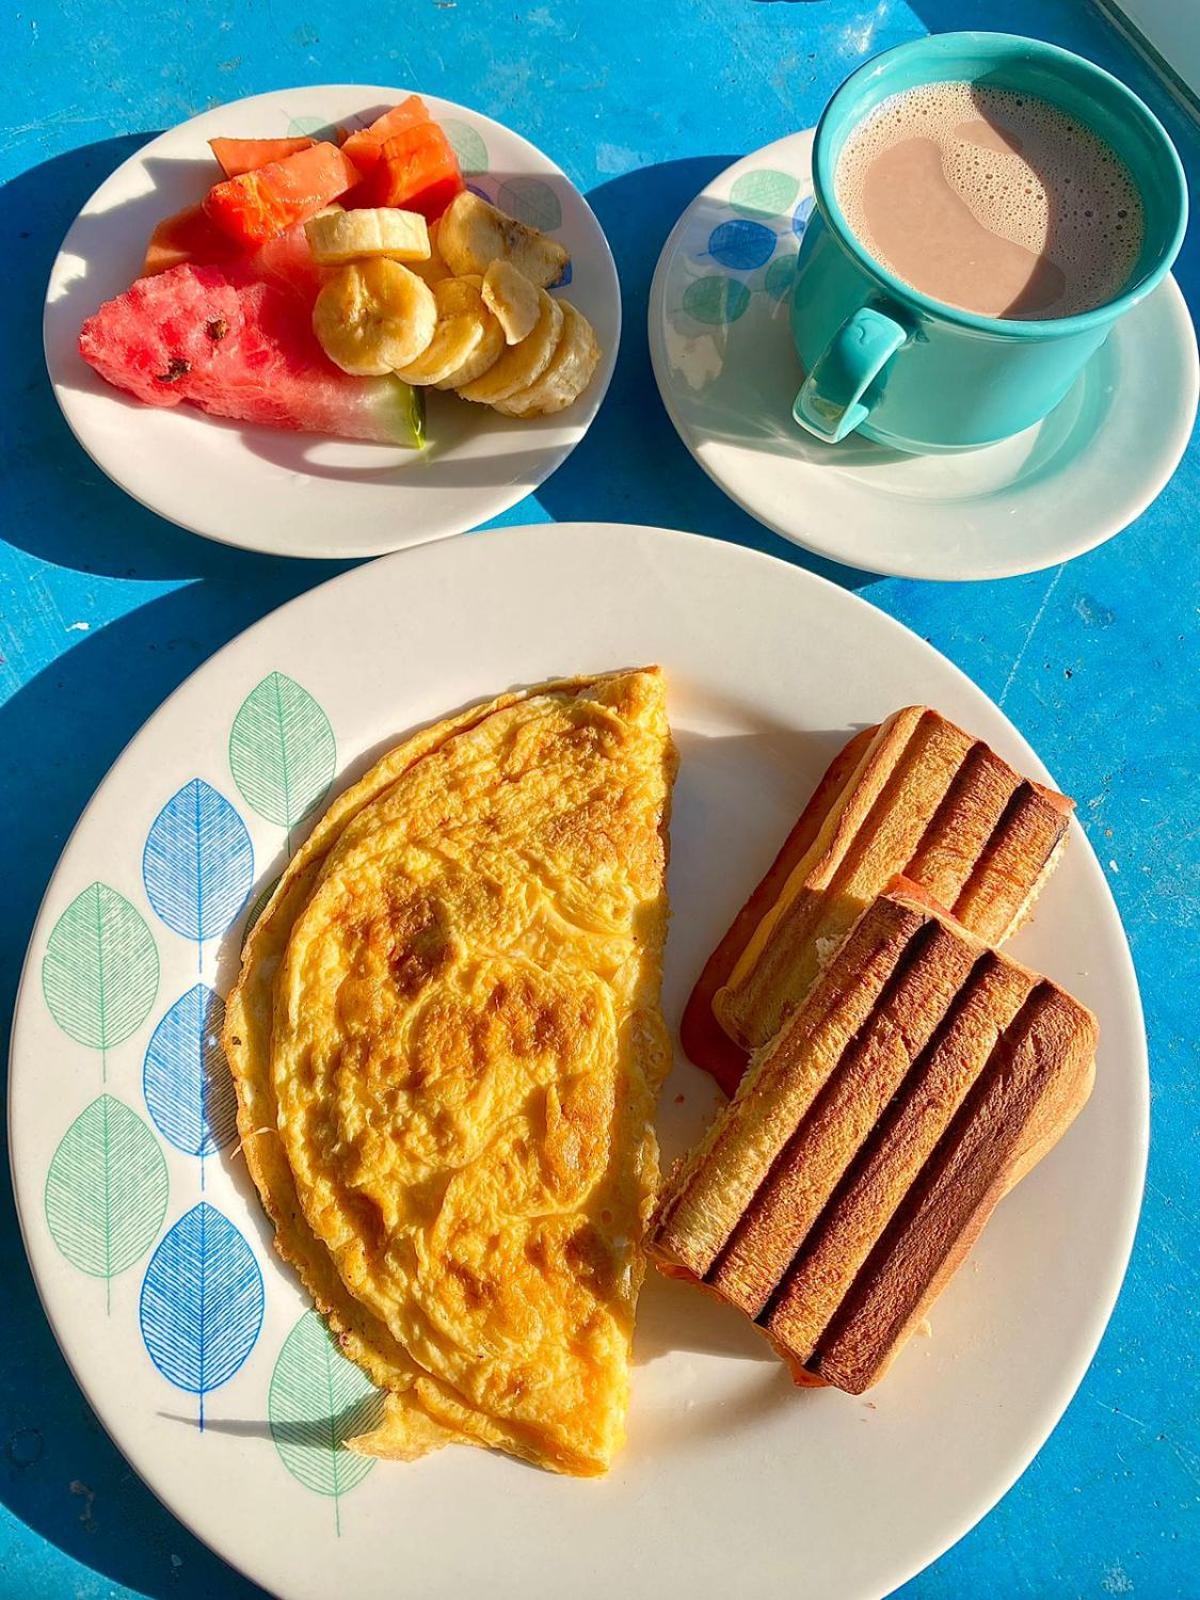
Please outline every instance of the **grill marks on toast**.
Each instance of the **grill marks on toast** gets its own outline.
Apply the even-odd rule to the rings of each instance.
[[[708,1281],[753,1318],[760,1314],[844,1173],[906,1077],[968,975],[975,955],[965,943],[931,918],[911,939],[875,1008],[779,1157],[731,1236]]]
[[[818,839],[804,880],[789,884],[765,922],[763,932],[747,949],[716,1004],[718,1018],[732,1035],[752,1047],[766,1043],[810,985],[827,949],[839,941],[868,904],[916,850],[931,812],[940,801],[971,746],[969,737],[933,712],[911,707],[881,727],[875,747],[831,824]],[[920,785],[926,803],[913,805],[907,798]]]
[[[1033,989],[1034,976],[989,952],[981,956],[893,1105],[861,1151],[781,1283],[763,1323],[774,1339],[802,1364],[809,1361],[820,1337],[843,1302],[888,1224],[901,1214],[919,1176],[970,1090]]]
[[[669,1269],[695,1277],[753,1318],[793,1367],[855,1393],[873,1383],[970,1247],[996,1201],[1057,1137],[1089,1093],[1096,1034],[1092,1015],[1054,985],[988,949],[919,898],[898,888],[874,902],[772,1044],[757,1055],[742,1088],[664,1195],[650,1232],[649,1252]],[[1017,784],[1000,813],[1014,814]]]
[[[933,814],[915,852],[903,869],[905,876],[922,885],[938,902],[953,909],[995,832],[1020,783],[1018,775],[987,746],[977,742],[971,746],[941,802]]]
[[[988,1063],[924,1169],[914,1189],[883,1236],[819,1344],[809,1370],[850,1393],[860,1393],[879,1377],[895,1351],[969,1251],[997,1201],[1031,1162],[1055,1115],[1089,1090],[1095,1042],[1094,1023],[1071,998],[1043,979],[1037,984],[1009,1030],[999,1040]]]
[[[816,1096],[870,1016],[910,942],[928,919],[927,909],[881,898],[866,912],[773,1044],[758,1056],[741,1089],[664,1192],[654,1220],[651,1244],[663,1260],[704,1279],[777,1157],[806,1114]]]
[[[1019,924],[1049,872],[1068,827],[1072,802],[1022,778],[988,747],[928,708],[909,706],[883,723],[851,782],[843,787],[820,833],[742,949],[730,976],[711,1001],[718,1021],[733,1040],[747,1047],[762,1046],[803,996],[824,959],[863,909],[896,874],[903,874],[949,908],[974,934],[999,943]]]
[[[1018,783],[968,878],[954,901],[947,900],[957,918],[985,941],[1000,943],[1015,931],[1038,892],[1067,830],[1070,812],[1059,797],[1029,781]]]

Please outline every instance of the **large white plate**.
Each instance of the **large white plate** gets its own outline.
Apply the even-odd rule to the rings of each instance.
[[[278,678],[265,691],[291,709],[294,767],[317,785],[335,763],[340,785],[413,726],[507,686],[632,663],[663,662],[682,759],[674,823],[665,1007],[673,1025],[700,963],[771,856],[827,760],[852,730],[909,701],[932,702],[1042,779],[1045,769],[994,705],[933,649],[855,596],[774,559],[688,535],[617,525],[556,525],[425,547],[344,576],[265,619],[199,670],[146,725],[105,780],[64,852],[33,935],[15,1022],[10,1113],[16,1186],[26,1243],[49,1316],[80,1384],[129,1460],[174,1511],[223,1555],[287,1600],[324,1600],[335,1588],[362,1598],[563,1595],[579,1600],[748,1594],[829,1600],[882,1595],[959,1538],[1013,1482],[1052,1428],[1090,1360],[1118,1290],[1137,1216],[1147,1143],[1147,1072],[1138,995],[1125,940],[1102,873],[1080,830],[1016,949],[1095,1007],[1104,1030],[1094,1095],[1063,1143],[1001,1207],[977,1252],[883,1385],[867,1399],[794,1389],[760,1340],[724,1307],[650,1274],[639,1319],[629,1444],[607,1482],[572,1482],[460,1447],[413,1466],[383,1464],[324,1500],[287,1470],[296,1428],[271,1441],[269,1386],[307,1300],[269,1250],[263,1218],[234,1148],[200,1162],[157,1136],[142,1158],[119,1113],[127,1181],[166,1158],[171,1190],[161,1231],[150,1207],[112,1201],[113,1226],[137,1258],[107,1282],[82,1275],[55,1243],[44,1202],[48,1169],[70,1126],[104,1090],[153,1128],[151,1103],[187,1143],[186,1116],[163,1116],[160,1017],[197,982],[229,983],[241,921],[201,943],[169,931],[146,895],[142,853],[161,807],[183,789],[163,844],[184,852],[199,805],[216,897],[238,896],[249,876],[237,826],[195,778],[223,796],[253,839],[255,886],[272,881],[286,853],[285,829],[253,809],[280,810],[247,775],[231,727],[248,694],[275,672],[311,694],[337,739],[333,755],[319,714]],[[197,1263],[165,1275],[151,1264],[164,1234],[204,1198],[248,1241],[251,1267],[209,1213],[208,1244],[243,1290],[230,1317],[232,1346],[253,1322],[256,1271],[265,1283],[265,1318],[243,1364],[205,1397],[202,1434],[196,1396],[171,1385],[148,1358],[138,1319],[143,1278],[170,1287],[150,1330],[188,1349],[171,1307]],[[71,1033],[96,1032],[95,992],[61,981],[88,958],[96,895],[62,925],[63,912],[96,880],[123,895],[152,936],[162,971],[152,1005],[130,980],[136,933],[107,943],[112,1047],[102,1052],[69,1036],[49,1013],[41,973],[55,926],[50,992]],[[709,1082],[680,1058],[662,1099],[661,1133],[667,1160],[699,1131],[715,1098]],[[54,1228],[76,1256],[88,1182],[100,1140],[76,1135],[55,1168]],[[286,1392],[327,1378],[297,1341],[283,1365]],[[330,1460],[317,1452],[304,1476],[330,1489]]]
[[[804,548],[851,566],[916,579],[985,580],[1038,570],[1072,558],[1113,537],[1145,510],[1175,471],[1190,437],[1200,385],[1195,334],[1181,291],[1171,277],[1116,326],[1063,402],[1041,423],[995,446],[952,454],[909,456],[852,435],[836,446],[817,441],[794,423],[790,410],[801,376],[788,325],[796,256],[812,205],[811,129],[768,145],[714,177],[680,217],[660,255],[650,294],[648,326],[652,365],[665,406],[683,442],[707,474],[750,515]]]
[[[436,392],[427,395],[429,446],[425,452],[297,434],[214,419],[185,406],[163,410],[141,405],[105,383],[77,354],[81,323],[104,301],[124,291],[136,276],[151,229],[159,219],[204,197],[215,170],[206,141],[213,136],[266,137],[311,132],[366,118],[403,98],[410,90],[366,85],[324,85],[278,91],[233,102],[191,119],[146,144],[99,187],[71,227],[51,272],[44,315],[45,356],[56,397],[77,439],[107,475],[148,508],[209,539],[272,553],[314,557],[371,556],[465,531],[505,511],[546,479],[584,436],[608,388],[620,337],[620,296],[615,266],[601,227],[582,195],[550,159],[526,140],[480,113],[425,94],[432,115],[445,126],[459,152],[468,182],[495,203],[552,232],[571,252],[570,280],[560,288],[594,324],[604,355],[589,389],[573,407],[555,416],[524,423]]]

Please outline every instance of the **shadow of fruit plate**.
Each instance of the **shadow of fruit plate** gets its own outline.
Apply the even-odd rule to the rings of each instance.
[[[206,142],[213,138],[335,137],[335,129],[364,127],[412,91],[368,85],[326,85],[272,92],[221,106],[181,124],[147,143],[100,186],[69,230],[51,271],[44,312],[45,357],[56,398],[77,440],[109,478],[154,512],[206,538],[263,552],[325,558],[369,556],[463,532],[503,512],[545,481],[585,434],[608,388],[620,337],[620,296],[616,269],[601,227],[582,195],[548,156],[501,124],[452,102],[422,94],[429,113],[450,139],[469,189],[565,246],[571,263],[553,293],[577,306],[593,325],[603,355],[590,385],[571,407],[553,415],[522,421],[429,389],[424,450],[223,421],[184,404],[168,408],[141,404],[106,383],[78,354],[80,327],[103,303],[124,292],[137,276],[150,234],[163,218],[201,201],[221,173]]]
[[[236,1143],[230,1082],[216,1042],[245,924],[324,804],[409,731],[509,687],[655,661],[664,667],[680,766],[673,807],[664,1011],[673,1036],[694,977],[846,736],[906,703],[931,703],[1035,779],[1053,781],[1000,709],[932,647],[851,593],[774,558],[692,535],[611,524],[554,524],[425,545],[341,576],[269,616],[211,659],[147,723],[101,785],[65,850],[38,917],[21,983],[13,1039],[9,1125],[21,1227],[46,1310],[76,1378],[121,1450],[169,1508],[228,1560],[285,1600],[396,1596],[658,1600],[663,1594],[865,1600],[891,1591],[964,1534],[1016,1480],[1060,1417],[1093,1355],[1124,1273],[1141,1197],[1149,1119],[1145,1038],[1129,949],[1103,873],[1078,822],[1058,871],[1010,950],[1094,1007],[1102,1030],[1093,1096],[1057,1147],[1001,1205],[973,1255],[883,1383],[864,1397],[794,1388],[770,1350],[731,1309],[650,1272],[639,1308],[627,1445],[603,1480],[567,1479],[458,1445],[409,1465],[351,1455],[343,1443],[369,1426],[380,1398],[330,1341],[306,1294],[270,1247],[269,1229]],[[677,1052],[657,1119],[665,1166],[696,1138],[715,1105],[716,1087]]]

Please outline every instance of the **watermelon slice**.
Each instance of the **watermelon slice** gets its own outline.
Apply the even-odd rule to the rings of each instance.
[[[122,295],[106,303],[84,325],[78,342],[82,356],[110,383],[147,404],[168,408],[186,402],[211,414],[279,428],[419,447],[423,440],[420,394],[393,376],[360,379],[341,372],[325,356],[312,332],[310,310],[294,292],[238,263],[226,267],[183,265],[138,281]]]
[[[264,244],[250,256],[242,258],[258,275],[278,280],[300,296],[310,311],[329,272],[314,260],[303,223],[298,223]]]

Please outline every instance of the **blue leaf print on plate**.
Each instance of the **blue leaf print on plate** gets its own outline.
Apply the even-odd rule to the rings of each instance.
[[[144,1059],[143,1084],[146,1105],[161,1134],[178,1149],[201,1160],[201,1189],[204,1185],[204,1159],[232,1142],[236,1131],[236,1094],[220,1041],[224,1018],[223,998],[205,984],[196,984],[176,1002],[156,1026]]]
[[[720,264],[734,270],[749,271],[761,266],[771,257],[776,245],[776,233],[763,223],[740,219],[734,219],[721,223],[711,231],[708,241],[708,253]]]
[[[253,847],[242,817],[218,791],[201,779],[192,779],[165,804],[152,825],[143,852],[143,880],[149,901],[162,921],[175,932],[196,942],[199,951],[204,941],[226,931],[244,905],[253,883]]]
[[[204,1396],[233,1378],[254,1347],[263,1320],[264,1294],[261,1271],[252,1250],[237,1228],[212,1206],[203,1201],[180,1219],[160,1242],[147,1268],[140,1297],[140,1327],[147,1352],[160,1373],[175,1386],[199,1397],[199,1427],[204,1428]]]

